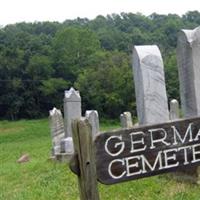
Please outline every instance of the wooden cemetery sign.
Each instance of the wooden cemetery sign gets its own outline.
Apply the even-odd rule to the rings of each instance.
[[[81,200],[94,200],[99,199],[97,184],[98,181],[104,184],[112,184],[151,176],[168,172],[172,172],[180,169],[184,169],[188,167],[200,165],[200,117],[194,118],[180,120],[153,125],[142,126],[135,128],[130,128],[101,133],[93,141],[92,136],[91,127],[86,119],[76,120],[73,123],[73,137],[76,155],[73,158],[70,164],[71,170],[78,175]]]

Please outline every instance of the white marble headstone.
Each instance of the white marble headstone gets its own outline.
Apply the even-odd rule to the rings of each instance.
[[[179,112],[179,103],[176,99],[172,99],[170,102],[170,120],[175,120],[179,118],[180,117]]]
[[[180,87],[181,97],[181,104],[184,116],[186,117],[195,116],[200,116],[200,26],[193,30],[181,30],[178,36],[177,55],[178,66],[179,72]]]
[[[165,79],[163,62],[159,48],[155,45],[150,45],[148,46],[135,46],[133,52],[133,69],[135,88],[136,95],[137,113],[139,121],[139,124],[150,124],[169,121],[168,101],[166,92]]]
[[[70,90],[66,90],[65,92],[64,99],[64,117],[65,133],[65,137],[72,137],[72,134],[71,123],[73,119],[77,119],[81,117],[81,99],[79,91],[77,91],[73,88],[70,88]]]
[[[123,112],[120,116],[121,127],[124,128],[129,128],[133,127],[132,116],[130,112]]]
[[[50,126],[51,130],[52,142],[53,146],[52,151],[52,155],[54,155],[59,154],[61,150],[60,143],[62,139],[63,139],[65,134],[64,133],[64,128],[63,119],[61,111],[57,109],[54,107],[53,109],[49,111]]]

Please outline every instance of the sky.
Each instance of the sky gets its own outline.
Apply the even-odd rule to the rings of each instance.
[[[90,19],[94,18],[98,15],[105,15],[115,13],[119,14],[122,12],[129,12],[136,13],[138,12],[148,16],[154,12],[161,14],[166,14],[171,13],[181,15],[189,11],[197,10],[200,11],[200,0],[0,0],[0,25],[4,26],[8,24],[12,24],[17,22],[21,22],[52,21],[57,21],[62,22],[67,19],[74,19],[78,17],[86,17]]]

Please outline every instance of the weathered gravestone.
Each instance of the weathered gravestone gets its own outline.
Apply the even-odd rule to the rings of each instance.
[[[72,134],[71,123],[73,119],[76,119],[81,117],[81,99],[79,91],[77,91],[73,88],[70,88],[70,90],[66,90],[65,92],[64,99],[64,119],[65,133],[65,137],[72,137]]]
[[[132,116],[130,112],[123,112],[120,116],[121,127],[124,128],[129,128],[133,127]]]
[[[61,152],[69,155],[73,153],[73,145],[72,136],[71,123],[73,119],[80,118],[81,116],[81,99],[79,91],[77,91],[73,88],[70,88],[70,90],[66,90],[64,94],[64,121],[65,137],[61,142]]]
[[[99,132],[99,119],[98,112],[95,110],[87,110],[85,114],[85,116],[88,120],[91,125],[92,129],[92,134],[94,138]]]
[[[166,91],[164,71],[163,63],[160,51],[157,46],[154,45],[150,46],[135,46],[133,52],[133,70],[136,96],[137,112],[139,124],[151,124],[161,122],[165,122],[169,120],[169,116],[168,103]]]
[[[181,103],[184,116],[188,117],[200,115],[200,25],[199,27],[193,30],[183,30],[179,33],[178,38],[177,53],[177,57],[179,73],[180,84],[181,98]]]
[[[56,160],[64,161],[68,161],[71,157],[73,155],[74,151],[73,141],[71,136],[72,132],[71,127],[71,123],[73,119],[80,119],[81,117],[81,98],[79,92],[72,88],[69,90],[65,91],[64,102],[64,104],[65,124],[63,124],[63,120],[62,116],[61,111],[55,108],[51,111],[50,112],[50,121],[51,131],[53,143],[53,148],[52,152]],[[93,137],[95,137],[99,132],[99,121],[98,112],[95,110],[90,110],[86,111],[85,116],[88,120],[91,126],[92,130]]]
[[[53,109],[49,111],[50,126],[53,146],[52,149],[52,155],[53,157],[60,153],[61,151],[61,147],[60,145],[61,141],[64,137],[65,136],[64,131],[64,126],[63,119],[61,111],[57,109],[54,107]]]
[[[170,120],[174,120],[180,118],[179,111],[179,103],[176,99],[172,99],[170,102]]]
[[[179,33],[178,38],[177,53],[177,57],[179,73],[180,88],[181,100],[181,105],[183,112],[184,117],[189,117],[200,116],[200,26],[193,30],[183,30]],[[189,176],[185,177],[185,178],[195,182],[200,183],[200,168],[192,168],[185,173]]]

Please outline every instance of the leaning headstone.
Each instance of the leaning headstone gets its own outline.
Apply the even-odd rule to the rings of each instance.
[[[139,121],[139,124],[150,124],[169,121],[168,101],[166,92],[165,79],[163,62],[160,51],[156,45],[150,46],[135,46],[133,52],[133,65],[135,88],[136,95],[137,113]]]
[[[179,73],[180,90],[181,98],[181,106],[183,113],[184,117],[191,117],[200,116],[200,26],[193,30],[183,30],[179,33],[178,38],[177,53],[177,57]],[[187,170],[182,178],[200,184],[200,166],[195,168],[191,168],[189,171]]]
[[[120,116],[121,127],[124,128],[129,128],[133,127],[132,117],[130,112],[123,112]]]
[[[85,116],[88,120],[91,125],[92,129],[92,131],[93,139],[99,132],[99,119],[98,112],[95,110],[87,110],[85,114]]]
[[[179,33],[178,38],[177,53],[177,57],[179,72],[180,87],[181,97],[181,102],[183,113],[185,117],[197,116],[200,115],[200,26],[193,30],[183,30]]]
[[[70,88],[70,90],[66,90],[65,92],[64,99],[64,116],[65,134],[65,138],[70,137],[72,137],[72,134],[71,123],[73,119],[76,119],[81,117],[81,99],[79,91],[77,91],[73,88]]]
[[[60,153],[61,149],[60,145],[61,141],[64,137],[64,128],[63,119],[61,111],[57,109],[54,107],[53,109],[49,111],[50,125],[52,140],[53,145],[52,152],[52,156],[56,156],[55,155]]]
[[[179,111],[179,103],[176,99],[172,99],[170,102],[170,120],[175,120],[180,118]]]

